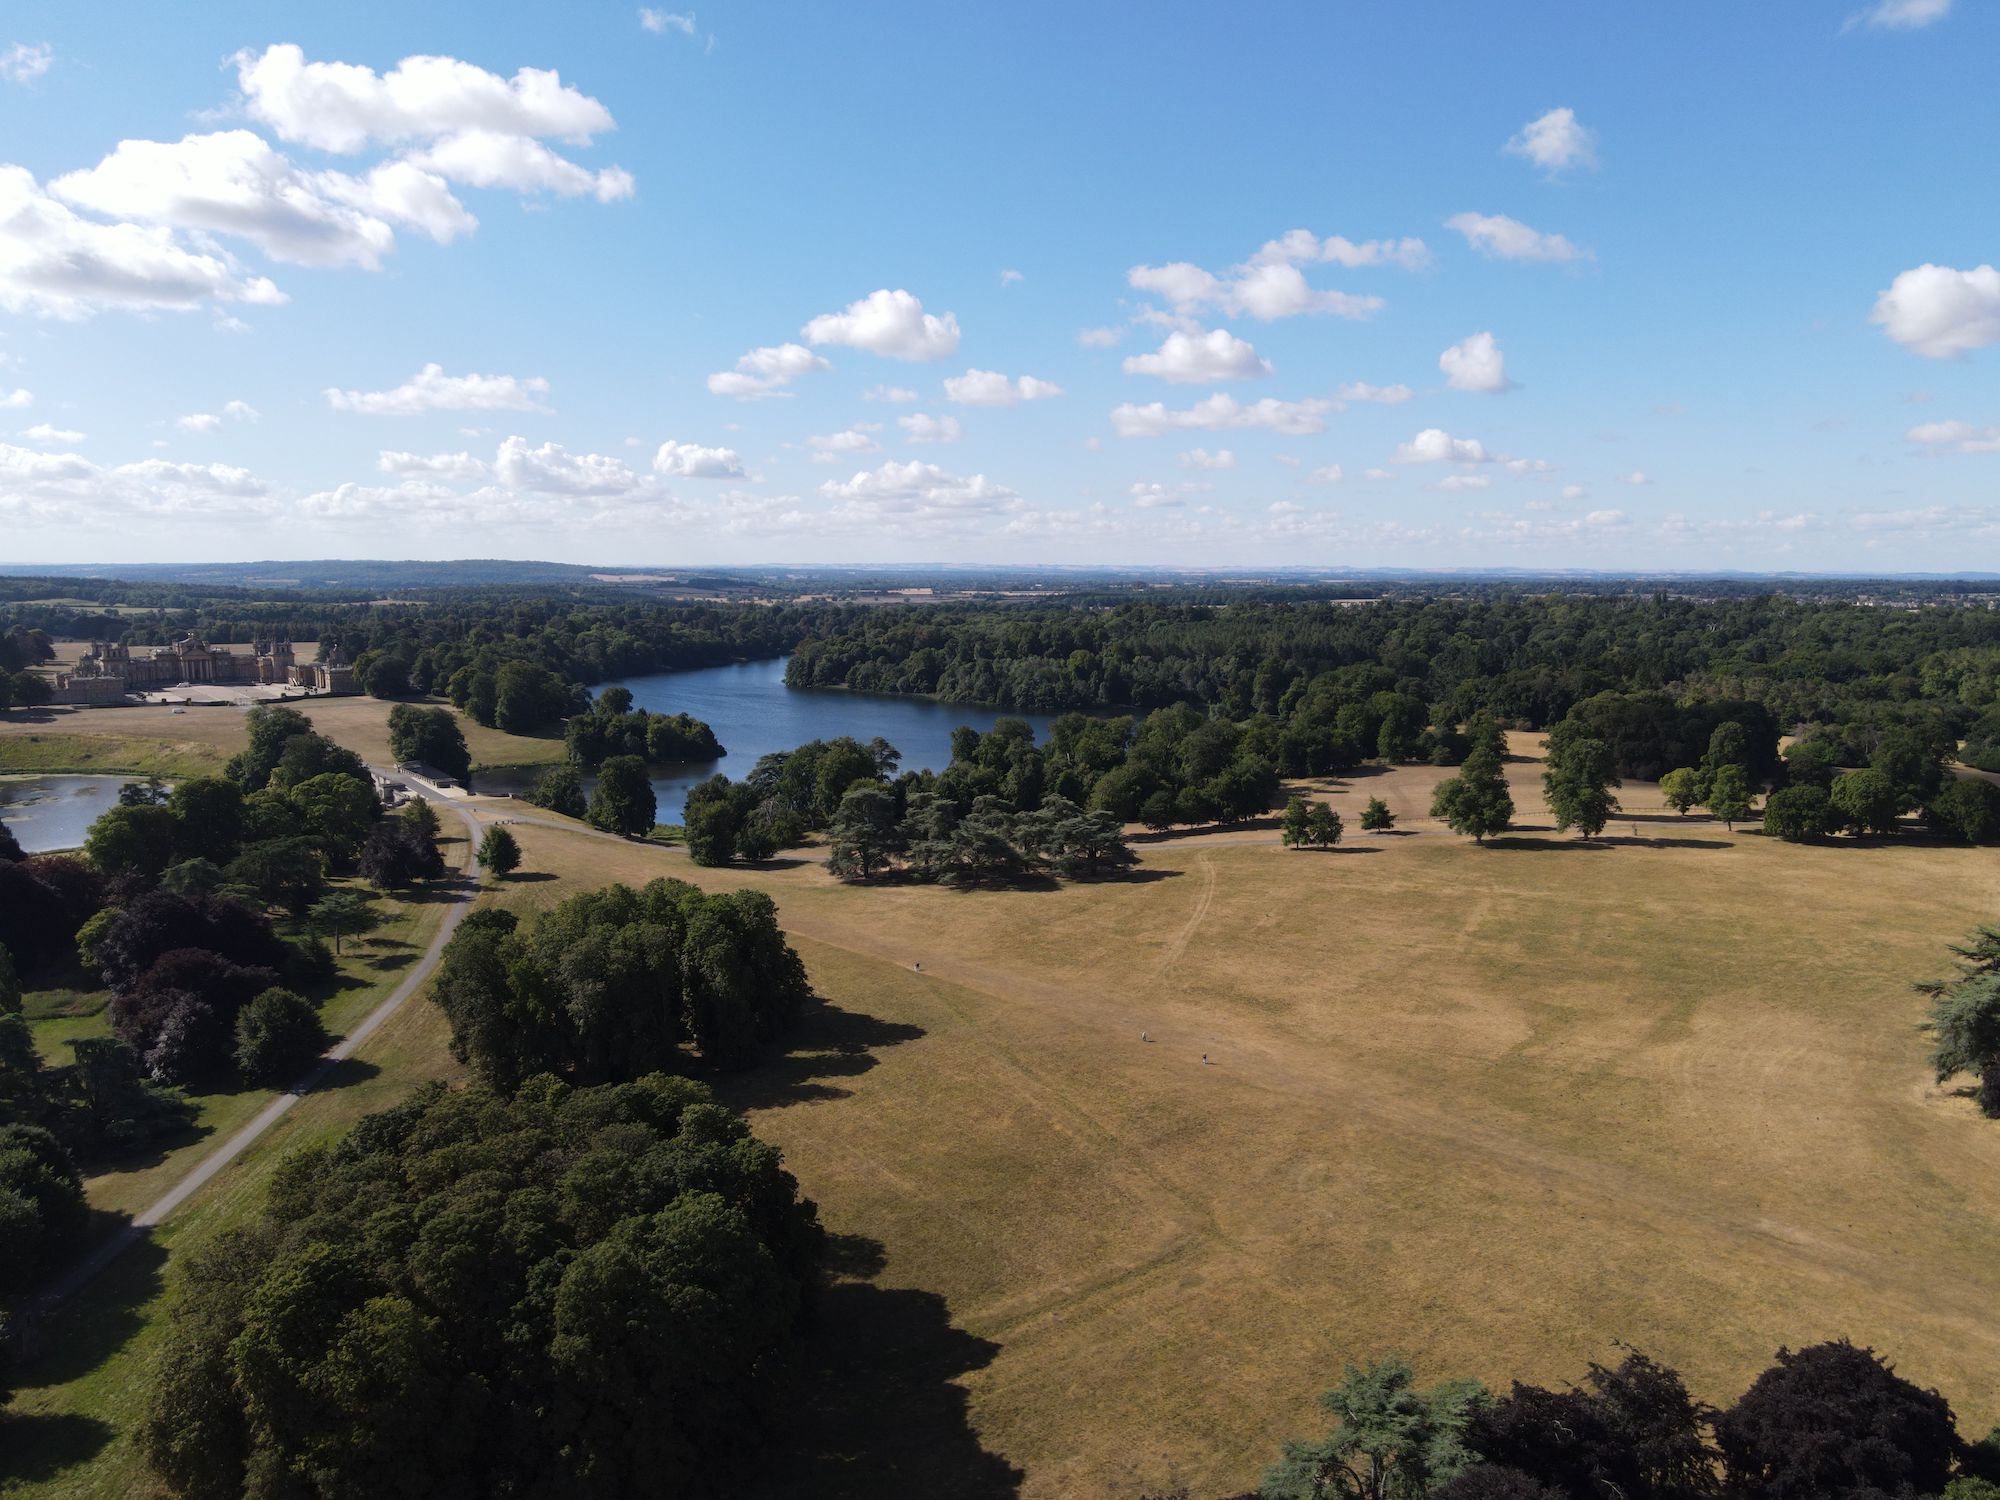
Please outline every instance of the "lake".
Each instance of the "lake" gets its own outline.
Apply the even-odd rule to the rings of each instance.
[[[1013,714],[992,707],[942,704],[929,699],[817,689],[794,689],[784,686],[785,658],[703,669],[645,675],[598,686],[628,688],[636,707],[663,713],[686,713],[709,724],[728,753],[718,761],[656,767],[653,781],[662,822],[680,822],[688,789],[718,772],[740,781],[764,754],[790,750],[811,740],[850,736],[864,743],[879,735],[902,752],[900,770],[943,770],[949,763],[951,730],[963,724],[985,733],[1001,717],[1021,717],[1034,727],[1038,742],[1045,739],[1051,715]],[[527,791],[540,774],[496,772],[474,777],[481,791]]]
[[[106,809],[116,805],[120,787],[138,778],[113,775],[42,775],[0,777],[0,819],[28,854],[81,847],[90,824]]]

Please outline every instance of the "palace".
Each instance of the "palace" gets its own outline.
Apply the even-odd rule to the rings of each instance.
[[[352,667],[343,661],[337,649],[324,662],[298,663],[289,639],[257,640],[247,653],[212,645],[192,634],[169,645],[135,649],[116,641],[94,641],[74,672],[58,675],[56,701],[71,703],[116,703],[129,693],[186,685],[197,686],[216,684],[290,686],[326,693],[355,692]]]

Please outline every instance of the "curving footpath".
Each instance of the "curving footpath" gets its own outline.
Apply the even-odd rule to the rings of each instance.
[[[456,814],[466,828],[469,844],[467,865],[459,872],[454,899],[425,953],[403,982],[322,1056],[305,1076],[277,1097],[219,1147],[200,1160],[180,1181],[92,1251],[42,1296],[42,1311],[53,1309],[81,1289],[227,1167],[283,1117],[306,1095],[321,1085],[336,1066],[348,1058],[426,983],[460,921],[468,913],[478,890],[472,857],[480,835],[480,825],[470,810],[450,799],[424,791],[425,799]]]

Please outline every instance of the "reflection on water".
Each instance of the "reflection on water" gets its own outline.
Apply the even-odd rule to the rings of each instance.
[[[81,847],[89,827],[102,812],[117,803],[119,788],[137,779],[124,776],[48,775],[0,778],[0,819],[28,854]]]
[[[1034,726],[1038,741],[1046,736],[1050,715],[1010,714],[988,707],[940,704],[926,699],[785,687],[783,658],[700,670],[645,675],[609,685],[630,689],[636,707],[664,713],[684,712],[708,723],[728,753],[720,761],[656,767],[654,781],[661,822],[679,822],[688,788],[718,772],[741,780],[764,754],[791,749],[807,741],[847,735],[865,743],[878,735],[902,752],[901,770],[942,770],[950,761],[950,734],[955,727],[966,724],[984,733],[1001,717],[1020,717]],[[481,791],[526,791],[539,773],[489,773],[475,778]]]

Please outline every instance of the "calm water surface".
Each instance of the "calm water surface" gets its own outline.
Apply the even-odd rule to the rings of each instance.
[[[136,779],[124,776],[46,775],[38,776],[0,777],[0,818],[28,854],[80,847],[92,822],[105,810],[117,804],[119,788]]]
[[[784,684],[784,658],[707,669],[646,675],[604,685],[628,688],[636,707],[664,713],[687,713],[709,724],[728,753],[720,761],[657,767],[654,782],[661,822],[680,822],[688,788],[718,772],[740,781],[764,754],[792,749],[810,740],[849,735],[865,743],[879,735],[902,752],[901,770],[943,770],[950,762],[950,732],[962,724],[985,732],[1001,717],[1021,717],[1033,725],[1038,741],[1045,738],[1051,715],[1009,714],[990,707],[940,704],[926,699],[823,690],[788,689]],[[537,773],[476,776],[475,786],[486,791],[528,790]]]

